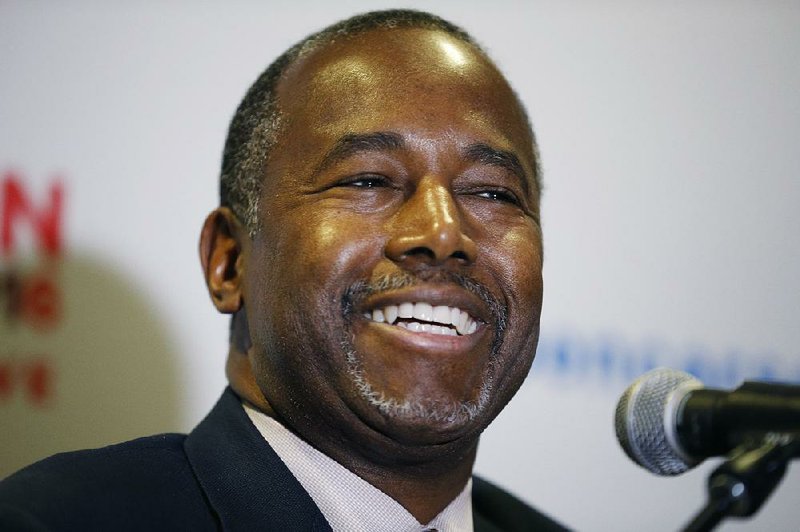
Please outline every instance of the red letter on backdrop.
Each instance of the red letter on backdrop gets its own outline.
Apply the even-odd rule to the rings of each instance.
[[[2,183],[2,203],[0,209],[0,247],[4,256],[10,254],[14,248],[14,235],[13,228],[23,217],[28,218],[39,241],[40,248],[51,256],[57,256],[61,250],[61,233],[63,189],[61,182],[57,181],[51,184],[49,191],[49,203],[41,208],[38,212],[34,210],[33,206],[18,176],[13,172],[5,172]]]

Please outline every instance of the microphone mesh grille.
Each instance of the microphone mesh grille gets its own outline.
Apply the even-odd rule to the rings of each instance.
[[[689,383],[700,384],[693,376],[683,372],[666,368],[657,368],[640,376],[625,392],[617,405],[615,415],[615,428],[617,437],[626,454],[634,461],[646,469],[658,475],[679,475],[694,466],[680,456],[670,443],[667,437],[665,421],[667,404],[673,392]]]

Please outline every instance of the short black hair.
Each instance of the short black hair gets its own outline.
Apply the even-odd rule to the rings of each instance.
[[[281,113],[277,102],[276,89],[280,80],[289,67],[300,58],[319,47],[340,38],[345,38],[374,29],[419,28],[441,31],[471,45],[483,53],[482,49],[468,33],[459,27],[433,14],[414,10],[385,10],[361,14],[336,23],[308,36],[284,52],[263,72],[249,89],[233,117],[228,132],[223,154],[220,182],[220,205],[229,207],[252,236],[259,230],[259,200],[269,154],[275,143],[281,122]],[[539,173],[538,152],[534,141],[535,177],[538,187]],[[524,105],[519,108],[525,113]]]

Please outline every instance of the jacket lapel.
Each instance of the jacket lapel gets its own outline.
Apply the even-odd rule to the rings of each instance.
[[[238,397],[228,387],[211,412],[187,437],[184,447],[195,474],[219,520],[224,531],[280,530],[298,530],[331,531],[329,525],[311,498],[260,434],[247,416]]]

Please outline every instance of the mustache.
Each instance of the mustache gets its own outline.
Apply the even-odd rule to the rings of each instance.
[[[508,319],[508,308],[496,298],[486,286],[472,278],[461,273],[449,271],[439,271],[433,274],[428,274],[423,277],[407,272],[398,272],[382,276],[371,282],[363,280],[353,283],[346,291],[342,300],[343,312],[345,316],[351,316],[355,308],[368,297],[382,293],[415,286],[423,283],[430,284],[454,284],[468,291],[479,298],[487,308],[492,318],[497,341],[505,330]]]

